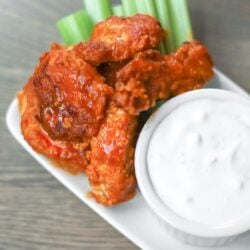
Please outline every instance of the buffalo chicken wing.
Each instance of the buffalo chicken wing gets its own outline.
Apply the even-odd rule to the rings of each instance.
[[[134,159],[135,141],[137,133],[137,117],[127,114],[123,109],[119,108],[112,102],[107,110],[107,115],[105,120],[101,127],[97,136],[92,138],[91,143],[91,151],[90,164],[87,168],[86,173],[89,179],[92,189],[92,194],[98,202],[107,205],[113,205],[132,198],[135,194],[136,181],[134,173]]]
[[[136,115],[143,111],[147,110],[154,105],[157,100],[166,99],[186,91],[202,87],[213,75],[212,67],[213,65],[207,50],[204,46],[197,42],[186,42],[176,52],[168,55],[161,55],[157,50],[148,50],[139,53],[126,65],[117,72],[117,81],[115,86],[115,90],[114,98],[118,106],[122,107],[131,114]]]
[[[79,143],[67,141],[56,141],[52,139],[42,127],[41,124],[37,118],[40,113],[40,101],[35,90],[33,83],[33,78],[30,78],[28,82],[24,87],[22,91],[18,93],[19,104],[21,116],[21,127],[23,135],[25,139],[31,146],[34,150],[47,156],[55,161],[57,165],[61,167],[72,174],[76,174],[80,173],[84,171],[89,162],[90,143],[89,139],[85,139],[83,142]]]
[[[43,127],[48,133],[52,139],[74,140],[81,141],[83,137],[91,138],[92,136],[96,135],[104,117],[107,98],[112,92],[112,88],[104,83],[104,78],[97,73],[96,69],[78,57],[72,49],[65,49],[57,48],[45,53],[40,59],[40,64],[36,69],[33,76],[35,89],[41,101],[41,110],[39,118]]]
[[[87,42],[81,43],[75,47],[75,49],[83,59],[95,65],[98,65],[105,62],[116,61],[120,61],[132,58],[137,53],[147,49],[154,48],[158,45],[165,35],[165,33],[160,24],[156,19],[150,16],[141,14],[130,17],[119,17],[113,16],[98,24],[94,27],[91,39]]]

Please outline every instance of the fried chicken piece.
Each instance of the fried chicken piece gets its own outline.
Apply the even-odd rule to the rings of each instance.
[[[101,203],[107,206],[114,205],[132,198],[135,194],[136,182],[134,171],[134,159],[135,143],[137,131],[137,118],[128,114],[122,109],[118,108],[114,103],[111,103],[107,111],[107,116],[97,136],[92,138],[91,143],[91,160],[90,165],[86,168],[86,173],[89,179],[92,189],[92,194],[97,202]]]
[[[169,80],[171,84],[170,91],[170,96],[175,96],[184,92],[200,88],[213,76],[213,63],[208,51],[200,42],[195,41],[190,43],[188,42],[184,43],[176,52],[169,55],[165,55],[164,58],[167,64],[167,73]]]
[[[33,76],[35,89],[40,99],[41,103],[39,119],[43,127],[52,139],[61,140],[72,140],[81,142],[84,137],[90,138],[98,133],[101,124],[105,114],[106,101],[114,90],[104,83],[104,78],[98,74],[95,68],[78,57],[72,49],[67,49],[55,46],[55,48],[41,56],[39,65],[36,69]]]
[[[95,65],[99,65],[101,63],[115,61],[120,61],[131,58],[137,53],[144,50],[156,47],[165,35],[164,31],[161,27],[159,22],[153,17],[141,14],[129,17],[121,17],[113,16],[99,23],[95,26],[90,40],[87,42],[79,44],[74,48],[83,59]]]
[[[155,105],[155,100],[162,98],[166,98],[169,96],[169,92],[170,84],[167,80],[166,69],[166,62],[158,51],[154,50],[146,50],[148,51],[141,52],[136,55],[131,62],[130,62],[117,73],[117,81],[115,85],[115,90],[114,99],[119,106],[122,107],[132,115],[136,115],[143,111],[144,111]]]
[[[75,174],[83,172],[89,162],[88,157],[90,146],[89,139],[83,141],[85,142],[78,143],[62,141],[53,141],[43,129],[36,117],[40,114],[40,102],[36,92],[34,88],[33,82],[33,78],[30,78],[28,82],[24,87],[22,91],[18,95],[19,105],[21,116],[21,128],[23,135],[25,139],[30,145],[34,150],[47,156],[52,159],[61,167],[70,173]]]
[[[129,114],[136,115],[143,111],[147,110],[154,105],[157,100],[166,99],[170,97],[186,91],[202,87],[213,75],[213,64],[206,48],[195,40],[194,42],[186,42],[174,53],[163,56],[157,51],[153,50],[148,50],[137,54],[130,62],[117,72],[117,81],[115,85],[115,90],[114,99],[117,105],[124,108]]]

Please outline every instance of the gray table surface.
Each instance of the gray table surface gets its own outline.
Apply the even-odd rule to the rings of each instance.
[[[5,113],[8,106],[15,94],[22,86],[32,72],[40,54],[49,47],[50,41],[60,41],[55,26],[56,20],[69,13],[82,7],[81,0],[62,0],[58,1],[46,0],[35,1],[25,0],[0,0],[0,143],[0,249],[118,249],[139,249],[87,207],[50,175],[18,145],[6,129],[5,122]],[[189,2],[194,30],[197,38],[207,45],[214,59],[216,66],[250,92],[250,0],[211,0],[207,1],[191,0]]]

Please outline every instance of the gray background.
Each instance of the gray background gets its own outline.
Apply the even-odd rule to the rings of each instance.
[[[133,244],[95,214],[50,175],[17,144],[8,132],[5,125],[5,113],[9,104],[14,97],[16,92],[20,89],[31,74],[40,54],[49,48],[49,44],[53,41],[60,41],[54,23],[61,17],[82,7],[81,0],[62,0],[58,1],[46,0],[35,1],[25,0],[0,0],[0,143],[0,249],[118,249],[138,249]],[[214,59],[216,66],[246,89],[250,91],[250,84],[249,80],[250,70],[250,0],[211,0],[207,1],[191,0],[189,2],[194,30],[197,38],[207,45]]]

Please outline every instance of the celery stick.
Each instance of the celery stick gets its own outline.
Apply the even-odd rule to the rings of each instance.
[[[136,14],[137,13],[136,2],[138,0],[121,0],[122,5],[124,10],[124,15],[127,16],[131,16]]]
[[[154,4],[154,0],[135,0],[136,4],[137,12],[143,14],[147,14],[152,16],[157,17],[157,16]]]
[[[174,51],[175,47],[174,41],[173,38],[173,32],[170,21],[170,15],[167,3],[168,0],[157,0],[155,3],[157,13],[157,17],[161,24],[163,28],[167,31],[167,35],[164,41],[166,49],[166,52],[170,53],[170,52]]]
[[[157,101],[155,105],[145,112],[149,113],[147,114],[150,115],[153,113],[161,106],[167,101],[165,100],[161,100]]]
[[[136,4],[137,12],[143,14],[147,14],[152,16],[156,18],[157,18],[157,15],[154,3],[154,0],[135,0]],[[162,54],[164,54],[166,53],[166,49],[164,44],[165,43],[161,42],[158,47],[158,48]]]
[[[95,24],[107,18],[112,15],[112,7],[109,0],[83,0],[85,7],[86,10],[92,19],[94,23]]]
[[[90,37],[93,28],[93,24],[88,14],[83,9],[65,17],[57,22],[56,25],[61,37],[63,42],[68,45],[69,45],[82,41],[88,40]]]
[[[118,16],[125,16],[124,9],[122,5],[116,5],[112,7],[113,15]]]
[[[168,0],[168,5],[169,9],[170,17],[175,45],[175,49],[176,49],[184,42],[193,40],[193,36],[191,22],[190,20],[188,8],[186,0]]]
[[[166,51],[165,46],[163,41],[161,42],[160,43],[157,47],[157,48],[161,53],[162,54],[166,54]]]

